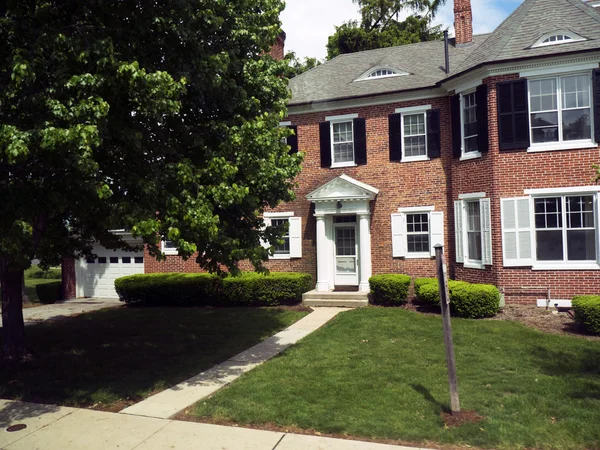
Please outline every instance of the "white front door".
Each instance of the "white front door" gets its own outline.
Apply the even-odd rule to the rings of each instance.
[[[334,223],[335,258],[334,264],[335,270],[335,275],[334,284],[337,286],[358,286],[359,282],[358,267],[358,255],[357,232],[357,227],[356,223]]]

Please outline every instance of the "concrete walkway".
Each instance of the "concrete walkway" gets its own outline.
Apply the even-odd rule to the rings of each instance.
[[[290,346],[325,324],[347,308],[316,308],[313,312],[284,330],[222,363],[183,382],[120,411],[119,413],[165,419],[173,416],[189,406],[214,393],[233,381],[243,374],[249,371],[280,353]]]
[[[38,323],[47,320],[53,320],[106,308],[121,306],[125,304],[116,299],[90,298],[86,299],[77,299],[64,301],[51,304],[27,308],[23,308],[24,321],[26,325],[34,323]],[[1,316],[0,318],[0,326],[2,325]]]
[[[412,450],[407,447],[284,433],[160,419],[46,405],[0,400],[0,448],[6,450],[134,450],[189,450],[193,449],[210,450]],[[16,424],[25,424],[26,429],[8,433],[5,428]]]

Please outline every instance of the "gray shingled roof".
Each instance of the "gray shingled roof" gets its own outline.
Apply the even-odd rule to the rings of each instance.
[[[525,0],[492,34],[474,36],[473,44],[460,47],[450,46],[450,74],[444,73],[444,41],[426,42],[341,55],[291,80],[292,98],[290,105],[336,100],[355,97],[360,97],[433,87],[445,79],[456,75],[483,64],[522,58],[532,58],[563,53],[600,49],[600,11],[579,0]],[[554,30],[571,31],[587,39],[583,41],[543,47],[529,48],[543,35]],[[389,67],[411,74],[406,76],[360,81],[354,81],[373,67]]]

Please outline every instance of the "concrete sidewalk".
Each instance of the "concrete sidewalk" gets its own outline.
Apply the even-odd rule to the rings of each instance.
[[[214,393],[247,372],[282,352],[290,346],[322,326],[347,308],[326,308],[315,308],[312,313],[282,331],[220,364],[168,389],[146,399],[123,410],[119,413],[166,419],[171,417],[189,406]]]
[[[284,433],[169,420],[29,403],[0,400],[0,448],[6,450],[134,450],[188,450],[192,449],[209,450],[410,450],[406,447]],[[8,433],[5,428],[16,424],[25,424],[26,429]]]
[[[38,323],[47,320],[53,320],[106,308],[118,307],[124,305],[119,299],[89,298],[69,300],[35,307],[25,308],[23,310],[24,321],[26,325],[34,323]],[[2,324],[0,317],[0,327]]]

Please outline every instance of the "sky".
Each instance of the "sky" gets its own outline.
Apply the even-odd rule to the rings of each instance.
[[[282,26],[287,35],[286,46],[286,51],[294,51],[299,58],[312,57],[324,59],[326,55],[326,45],[328,37],[335,32],[335,26],[347,21],[360,18],[357,5],[350,0],[286,0],[286,7],[281,16]],[[471,0],[473,12],[474,25],[474,34],[491,33],[523,0]],[[453,0],[446,0],[446,3],[436,16],[434,23],[449,27],[451,35],[453,35]]]

